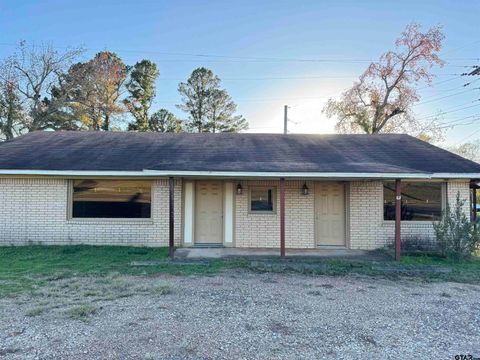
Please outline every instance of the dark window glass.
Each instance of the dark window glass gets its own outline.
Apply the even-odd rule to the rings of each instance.
[[[151,182],[147,181],[121,180],[75,180],[73,186],[73,195],[72,218],[150,218],[151,214]]]
[[[402,182],[401,220],[412,221],[436,221],[440,219],[442,208],[442,185],[439,183],[432,183]],[[384,220],[395,220],[395,182],[386,182],[384,185]]]
[[[250,206],[250,210],[253,212],[258,211],[268,212],[272,212],[275,210],[274,205],[275,193],[275,189],[271,188],[251,188],[250,200],[251,202]]]

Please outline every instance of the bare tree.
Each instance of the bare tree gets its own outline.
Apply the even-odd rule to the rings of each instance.
[[[432,79],[431,68],[436,65],[443,66],[444,62],[438,57],[444,37],[441,27],[434,27],[423,33],[418,24],[412,23],[406,27],[401,36],[396,42],[396,50],[384,53],[378,62],[371,63],[367,69],[354,84],[352,88],[343,93],[339,101],[330,99],[323,110],[329,118],[335,116],[338,120],[336,127],[339,132],[346,133],[365,133],[370,134],[396,132],[405,132],[426,137],[439,136],[438,128],[434,122],[428,124],[419,122],[412,113],[412,105],[419,100],[415,85],[422,80],[430,84]]]
[[[72,63],[84,50],[77,48],[68,49],[62,52],[55,49],[50,45],[43,45],[39,46],[31,45],[27,45],[26,42],[21,42],[18,47],[17,51],[2,64],[0,70],[0,80],[14,84],[15,90],[18,93],[19,99],[28,116],[23,119],[23,123],[21,131],[31,131],[58,127],[62,127],[62,124],[52,123],[50,115],[58,110],[49,105],[49,99],[53,88],[58,82],[59,78],[68,68]]]
[[[470,160],[480,163],[480,140],[476,140],[471,142],[462,144],[457,146],[447,147],[447,151],[448,150]]]

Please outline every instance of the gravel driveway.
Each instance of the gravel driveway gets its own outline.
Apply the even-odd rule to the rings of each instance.
[[[163,275],[155,278],[125,277],[110,279],[87,278],[65,279],[52,279],[49,287],[39,289],[28,297],[5,298],[0,300],[0,358],[15,359],[130,359],[318,359],[322,358],[355,359],[399,359],[410,358],[433,359],[453,359],[456,354],[480,355],[480,286],[454,283],[420,283],[351,277],[310,276],[287,274],[265,274],[237,271],[211,277],[181,277]]]

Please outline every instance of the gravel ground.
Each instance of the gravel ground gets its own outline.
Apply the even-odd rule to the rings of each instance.
[[[0,300],[0,358],[15,359],[131,359],[318,359],[322,358],[353,359],[452,359],[458,354],[480,355],[480,286],[454,283],[423,283],[352,277],[309,276],[288,274],[262,274],[237,271],[211,277],[179,277],[163,275],[155,278],[140,277],[53,279],[48,286],[36,290],[32,295]]]

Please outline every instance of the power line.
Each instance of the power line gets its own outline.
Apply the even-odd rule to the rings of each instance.
[[[479,129],[475,131],[455,144],[455,146],[456,146],[465,141],[466,140],[470,139],[472,137],[476,134],[480,132],[480,129]]]
[[[471,89],[463,91],[457,93],[444,96],[432,99],[427,101],[423,101],[415,104],[413,106],[423,105],[424,104],[433,102],[447,98],[448,98],[469,92],[475,89]],[[479,88],[474,88],[477,89]]]
[[[431,85],[427,85],[419,88],[416,90],[421,90],[431,88],[434,86],[444,83],[452,81],[458,79],[463,78],[462,75],[460,75],[456,74],[456,77],[449,79],[437,82]]]
[[[349,59],[343,58],[291,58],[269,57],[243,56],[237,56],[213,54],[198,53],[180,52],[155,51],[143,50],[121,49],[112,47],[111,49],[115,51],[127,53],[132,53],[153,54],[173,56],[181,56],[196,57],[204,59],[207,58],[221,59],[225,61],[240,60],[239,62],[305,62],[309,63],[324,62],[331,62],[336,63],[340,62],[351,63],[361,63],[365,62],[368,63],[378,61],[378,59],[357,59],[353,58]],[[476,61],[479,59],[471,58],[457,58],[453,59],[443,59],[447,61],[451,60],[456,61]],[[52,48],[71,49],[71,46],[52,46]],[[0,43],[0,46],[14,46],[19,44],[9,43]],[[105,49],[84,48],[88,51],[105,51]],[[457,65],[448,65],[450,66],[466,68],[471,66]],[[184,60],[173,59],[167,61],[182,61]]]
[[[333,76],[327,75],[323,76],[322,75],[318,76],[302,76],[294,77],[296,76],[286,77],[260,77],[254,78],[256,77],[248,78],[226,78],[222,77],[221,81],[256,81],[277,80],[299,80],[322,79],[330,79],[328,78],[335,79],[354,79],[358,78],[358,75],[342,76]],[[161,80],[172,81],[185,81],[185,78],[179,78],[159,77],[158,80],[163,81]],[[440,74],[436,76],[457,76],[457,74]],[[438,84],[444,82],[438,82]],[[447,81],[452,80],[451,78]]]
[[[441,123],[437,124],[442,126],[437,127],[440,129],[453,128],[459,126],[464,126],[473,124],[480,120],[480,115],[472,115],[457,119],[450,122]],[[460,122],[467,119],[472,119],[467,122],[462,122],[464,123]]]
[[[446,109],[440,112],[443,114],[444,113],[454,112],[456,111],[463,110],[457,108],[463,107],[466,105],[468,105],[476,102],[476,100],[472,100],[474,101],[470,101],[451,107]],[[438,111],[437,113],[419,114],[417,114],[417,116],[421,116],[422,118],[426,118],[431,117],[438,116]],[[472,107],[479,106],[480,104],[474,104],[476,105],[467,106],[466,108]],[[454,111],[450,111],[453,110],[455,110]],[[453,109],[458,109],[456,110]]]
[[[455,109],[455,110],[439,112],[439,113],[433,114],[426,116],[424,116],[416,119],[421,120],[430,120],[436,117],[442,116],[443,115],[460,111],[471,108],[480,106],[480,103],[474,105],[463,107],[456,109],[459,106],[451,108],[451,109]],[[468,102],[471,103],[473,102]]]
[[[456,86],[452,88],[439,90],[443,93],[449,93],[455,91],[462,90],[464,91],[471,90],[473,89],[465,89],[465,86],[461,85],[462,86]],[[426,100],[429,100],[437,97],[439,95],[432,95],[434,96],[429,96],[425,98],[421,98],[422,102]]]
[[[465,44],[462,45],[453,49],[449,50],[448,50],[443,54],[448,54],[465,48],[480,43],[480,40],[475,40],[475,41]]]

